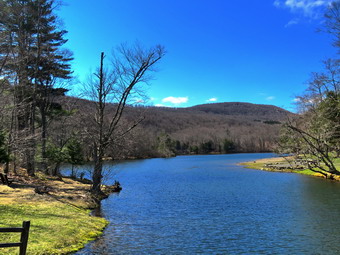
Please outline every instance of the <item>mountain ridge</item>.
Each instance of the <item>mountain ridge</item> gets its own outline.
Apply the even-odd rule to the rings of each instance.
[[[277,142],[282,124],[289,118],[297,115],[277,106],[269,105],[255,104],[244,102],[223,102],[197,105],[183,108],[147,106],[143,105],[127,105],[123,115],[122,123],[116,133],[123,133],[129,125],[142,117],[143,121],[127,135],[117,140],[110,150],[107,156],[114,158],[137,158],[171,156],[175,155],[242,152],[266,152],[274,150]],[[72,128],[81,130],[85,128],[92,129],[95,125],[89,116],[95,116],[95,105],[93,101],[76,98],[64,97],[61,101],[62,105],[68,106],[70,110],[79,116],[79,122]],[[115,105],[111,104],[107,106],[108,116],[114,112]],[[85,144],[92,144],[91,140],[86,138]],[[86,154],[90,156],[92,150],[88,149]]]

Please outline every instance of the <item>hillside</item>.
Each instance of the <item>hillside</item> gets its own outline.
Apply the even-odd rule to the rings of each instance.
[[[186,109],[191,109],[207,113],[216,114],[228,115],[235,116],[239,116],[255,118],[261,120],[268,120],[280,121],[284,120],[287,116],[291,114],[291,113],[281,108],[271,105],[264,105],[247,103],[237,102],[228,102],[224,103],[216,103],[199,105],[192,107]]]
[[[145,119],[141,124],[139,128],[145,135],[169,138],[176,142],[176,153],[205,153],[214,152],[218,153],[222,152],[248,152],[271,151],[273,150],[282,123],[286,121],[288,117],[294,116],[294,114],[275,106],[244,103],[219,103],[215,104],[200,105],[187,108],[169,108],[149,107],[144,110]],[[151,136],[148,140],[152,140]]]
[[[261,105],[246,103],[222,103],[199,105],[191,107],[185,108],[150,107],[145,109],[144,114],[146,118],[141,125],[148,128],[157,127],[157,131],[163,131],[169,133],[173,133],[188,128],[195,128],[205,126],[213,130],[220,126],[224,126],[225,128],[233,126],[248,126],[259,125],[259,123],[279,124],[285,121],[288,116],[292,116],[293,114],[285,110],[275,106],[267,105]],[[216,133],[219,130],[215,130]]]
[[[114,141],[114,145],[110,148],[107,156],[120,159],[125,158],[137,158],[171,156],[181,154],[227,153],[236,152],[260,152],[273,151],[280,131],[281,124],[295,114],[275,106],[236,102],[229,102],[225,103],[216,103],[199,105],[185,108],[177,108],[142,106],[127,106],[120,126],[116,131],[117,135],[124,133],[128,127],[137,120],[143,118],[142,122],[127,135]],[[83,145],[85,158],[92,158],[92,145],[91,134],[96,125],[94,121],[95,106],[94,102],[72,97],[61,97],[57,100],[65,109],[73,113],[74,118],[65,119],[63,123],[59,122],[54,122],[53,137],[63,140],[68,136],[75,133],[79,135]],[[108,109],[109,114],[114,112],[115,105],[109,104]]]
[[[127,107],[123,117],[123,122],[116,134],[122,134],[136,119],[143,118],[143,120],[132,132],[120,139],[115,139],[115,146],[110,148],[108,156],[115,158],[138,158],[168,156],[179,154],[196,154],[242,152],[258,152],[273,151],[278,136],[281,124],[294,114],[276,106],[234,102],[216,103],[200,105],[186,108],[176,108],[141,106]],[[76,123],[70,123],[70,128],[64,132],[84,130],[89,133],[94,126],[92,117],[95,111],[95,106],[93,102],[76,98],[64,97],[60,99],[65,109],[73,110],[80,120]],[[89,136],[83,138],[86,157],[91,158],[91,142]],[[108,105],[109,113],[114,111],[114,105]],[[60,126],[54,129],[61,130]]]

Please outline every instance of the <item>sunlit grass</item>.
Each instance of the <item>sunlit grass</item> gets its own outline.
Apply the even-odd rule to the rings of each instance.
[[[65,254],[79,250],[87,243],[100,235],[107,224],[106,220],[102,218],[90,216],[90,210],[84,208],[89,205],[85,200],[78,197],[82,194],[86,194],[86,186],[68,179],[64,179],[63,181],[49,180],[48,185],[61,189],[56,190],[49,195],[39,195],[35,193],[33,188],[28,187],[24,188],[12,188],[4,185],[0,185],[0,227],[21,227],[23,221],[31,221],[31,227],[29,233],[29,238],[27,255],[50,254]],[[0,242],[18,242],[20,239],[20,234],[16,233],[6,234],[0,232]],[[7,255],[18,254],[19,248],[0,248],[0,254]]]
[[[246,168],[263,170],[267,171],[278,172],[289,172],[307,175],[319,177],[323,177],[323,175],[321,174],[308,169],[288,169],[276,170],[266,166],[266,164],[272,164],[285,162],[287,160],[284,158],[271,158],[267,159],[262,159],[254,161],[242,163],[240,164],[246,167]],[[338,158],[334,160],[334,162],[336,167],[340,172],[340,158]],[[336,180],[340,180],[340,176],[336,176],[335,178]]]
[[[21,226],[23,221],[30,220],[31,224],[28,249],[28,254],[62,254],[75,251],[84,246],[84,244],[100,235],[107,222],[102,218],[89,216],[90,211],[74,207],[58,202],[30,202],[25,204],[16,203],[4,205],[0,204],[0,214],[1,220],[0,227],[17,227]],[[15,233],[9,235],[0,233],[0,238],[1,242],[19,242],[20,236]],[[18,249],[4,249],[0,249],[0,254],[18,254]]]

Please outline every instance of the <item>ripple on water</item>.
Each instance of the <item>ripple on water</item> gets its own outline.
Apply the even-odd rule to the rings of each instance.
[[[236,166],[237,162],[254,160],[273,155],[265,154],[238,154],[231,155],[178,157],[169,159],[154,159],[122,163],[116,166],[118,173],[115,179],[119,179],[125,189],[118,195],[113,195],[102,203],[103,214],[110,222],[102,237],[76,254],[340,254],[338,238],[340,234],[340,183],[330,183],[326,181],[294,174],[274,173],[251,170]]]

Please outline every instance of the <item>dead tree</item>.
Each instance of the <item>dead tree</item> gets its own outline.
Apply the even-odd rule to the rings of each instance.
[[[107,150],[108,146],[113,144],[116,139],[124,135],[130,131],[139,124],[142,118],[137,119],[122,131],[117,132],[126,106],[130,103],[130,98],[143,95],[143,87],[151,78],[150,74],[155,71],[155,64],[164,56],[165,52],[163,46],[157,46],[147,50],[143,48],[138,43],[131,47],[122,44],[115,52],[114,58],[110,67],[106,68],[104,65],[104,53],[101,53],[100,66],[98,70],[86,85],[86,95],[96,102],[96,112],[93,119],[94,125],[94,129],[89,131],[93,142],[93,151],[94,169],[92,177],[93,183],[91,190],[95,195],[103,195],[101,190],[103,163],[103,158]],[[110,112],[107,110],[110,104]]]

